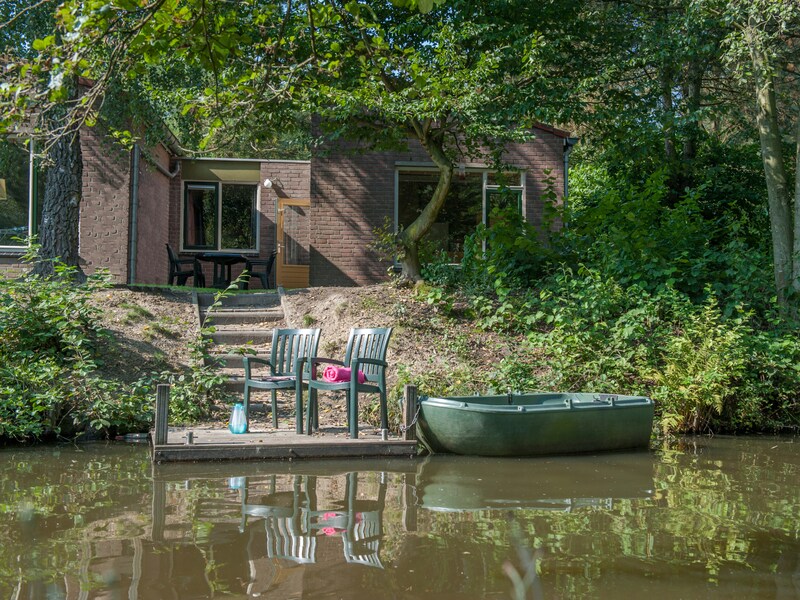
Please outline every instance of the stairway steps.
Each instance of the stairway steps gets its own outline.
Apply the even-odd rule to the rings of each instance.
[[[264,309],[276,307],[280,307],[281,303],[279,294],[275,293],[255,293],[251,294],[235,294],[223,297],[221,300],[221,308],[245,308]],[[201,309],[205,310],[214,303],[214,294],[197,294],[198,304]]]
[[[207,324],[218,326],[237,324],[248,324],[255,325],[261,323],[272,323],[283,320],[284,315],[280,307],[270,309],[217,309],[203,317]]]
[[[209,359],[206,360],[206,364],[213,363],[218,365],[223,372],[230,369],[237,370],[243,373],[243,357],[241,354],[227,353],[212,353]],[[269,359],[270,355],[264,352],[253,355],[248,355],[248,356],[266,359]]]
[[[230,392],[234,392],[243,393],[244,389],[244,376],[236,376],[230,375],[223,384],[224,388]]]
[[[206,365],[214,365],[226,379],[224,386],[229,392],[242,394],[244,386],[243,355],[235,349],[242,347],[255,354],[248,355],[268,359],[270,355],[270,345],[272,338],[272,331],[284,318],[280,295],[276,293],[253,293],[251,294],[231,294],[220,299],[220,304],[209,310],[214,301],[214,294],[197,294],[198,315],[203,323],[213,326],[214,331],[204,334],[212,343],[205,361]]]
[[[249,343],[256,344],[268,344],[272,338],[272,331],[265,329],[256,330],[250,329],[238,329],[218,328],[212,333],[206,334],[206,337],[212,340],[214,344],[223,345],[245,345]]]

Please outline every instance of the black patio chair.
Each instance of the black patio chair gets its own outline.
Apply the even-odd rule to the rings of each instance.
[[[194,287],[205,287],[205,279],[199,264],[195,258],[180,259],[168,243],[166,245],[169,262],[169,268],[168,279],[169,285],[173,285],[186,286],[189,277],[193,277]],[[183,265],[191,265],[191,268],[183,268]]]
[[[245,267],[250,275],[250,281],[253,277],[257,277],[261,282],[262,287],[265,289],[271,289],[270,280],[277,252],[273,251],[271,255],[265,259],[247,259]],[[245,285],[245,289],[249,289],[249,280]],[[264,267],[261,269],[257,269],[257,267]]]

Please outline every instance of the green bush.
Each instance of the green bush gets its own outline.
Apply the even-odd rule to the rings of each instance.
[[[110,285],[108,276],[103,274],[89,276],[84,284],[74,283],[75,270],[55,261],[55,277],[45,278],[31,275],[18,279],[0,278],[0,439],[21,441],[59,437],[75,437],[90,432],[109,435],[146,430],[153,422],[153,401],[156,383],[171,383],[170,420],[177,423],[193,422],[209,416],[214,404],[223,398],[223,377],[214,368],[204,365],[209,341],[202,335],[211,329],[207,324],[192,347],[193,364],[183,372],[154,373],[130,384],[102,375],[102,358],[101,341],[108,343],[109,334],[101,328],[101,311],[89,301],[94,293]]]
[[[768,312],[773,294],[772,269],[767,231],[760,236],[753,235],[753,228],[764,224],[751,207],[744,211],[730,196],[725,204],[717,196],[721,185],[703,181],[693,188],[686,188],[678,195],[668,186],[668,171],[661,169],[635,178],[629,173],[613,176],[597,165],[579,168],[569,218],[569,228],[555,241],[562,260],[574,267],[578,262],[588,265],[624,285],[636,285],[654,293],[669,288],[679,291],[696,303],[704,302],[707,286],[711,286],[725,315],[732,316],[739,306],[746,306],[758,315]]]
[[[674,188],[675,174],[634,160],[605,163],[602,154],[570,171],[572,193],[563,232],[551,234],[545,247],[526,246],[522,258],[515,253],[516,244],[527,245],[527,233],[502,229],[478,231],[465,252],[463,290],[471,295],[471,305],[480,328],[527,333],[529,348],[505,359],[493,376],[515,389],[573,390],[652,395],[663,432],[773,430],[800,425],[800,341],[797,324],[776,307],[763,194],[757,187],[752,165],[734,153],[717,165],[704,153],[692,171],[684,173],[684,187]],[[481,251],[489,235],[496,235],[497,253]]]
[[[120,390],[111,384],[98,386],[92,375],[102,362],[97,343],[107,335],[99,325],[99,310],[90,303],[91,294],[109,285],[107,275],[90,276],[84,284],[73,283],[74,270],[56,261],[54,278],[43,278],[31,275],[20,279],[0,279],[0,412],[0,438],[22,439],[72,433],[89,427],[104,428],[124,421],[112,406],[131,413],[139,409],[135,401],[133,409],[114,400]]]
[[[201,324],[197,338],[189,344],[191,361],[190,368],[181,373],[162,373],[161,379],[171,385],[169,414],[170,424],[187,424],[211,417],[215,405],[229,401],[229,394],[223,386],[226,377],[219,372],[209,351],[212,344],[210,335],[215,331],[213,320],[214,309],[220,307],[223,298],[234,290],[238,289],[241,282],[241,275],[226,288],[216,293],[212,304],[207,311],[205,320]],[[248,350],[243,348],[241,353],[248,353]]]
[[[653,399],[660,403],[660,427],[666,433],[677,431],[705,431],[716,415],[720,415],[727,400],[734,398],[744,373],[746,349],[744,343],[746,329],[741,318],[725,320],[718,308],[715,298],[711,295],[705,305],[690,312],[676,326],[677,330],[667,338],[654,374],[655,386],[653,390]]]
[[[682,432],[774,430],[798,425],[797,409],[800,404],[800,345],[794,325],[775,316],[770,328],[761,328],[763,318],[741,310],[730,316],[720,307],[709,285],[704,303],[696,305],[690,297],[670,287],[654,293],[638,286],[626,285],[584,265],[576,273],[566,267],[540,283],[539,294],[520,295],[518,305],[528,312],[515,314],[513,322],[528,329],[528,347],[505,359],[490,377],[490,384],[501,390],[503,385],[519,390],[586,391],[648,395],[654,398],[662,432],[670,434]],[[507,326],[510,321],[502,313],[494,325]],[[487,309],[483,322],[489,322]]]

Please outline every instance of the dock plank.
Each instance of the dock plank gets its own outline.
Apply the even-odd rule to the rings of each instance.
[[[311,436],[297,434],[288,430],[259,431],[243,434],[234,434],[222,429],[170,428],[166,444],[152,444],[152,462],[159,463],[190,461],[257,460],[293,460],[297,459],[415,457],[417,453],[417,443],[396,438],[384,440],[374,433],[364,433],[357,439],[351,439],[338,430],[325,431]],[[187,443],[189,432],[193,441]]]

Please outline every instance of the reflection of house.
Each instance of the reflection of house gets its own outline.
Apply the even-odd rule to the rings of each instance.
[[[402,226],[411,222],[429,197],[436,181],[436,170],[419,144],[411,143],[406,151],[358,153],[332,149],[309,161],[181,158],[167,145],[127,152],[113,146],[93,130],[85,130],[81,138],[84,161],[84,178],[80,228],[80,254],[87,272],[106,267],[118,283],[167,283],[166,242],[187,257],[200,252],[233,251],[250,256],[266,257],[277,250],[277,284],[292,287],[311,285],[362,285],[384,280],[387,268],[369,248],[375,232],[387,222]],[[504,159],[511,171],[498,175],[479,162],[459,165],[445,206],[428,239],[455,260],[459,258],[465,238],[479,222],[486,222],[491,208],[500,203],[514,205],[534,225],[542,225],[545,172],[549,172],[557,198],[561,199],[565,186],[566,156],[572,142],[565,132],[541,126],[533,143],[508,145]],[[35,232],[42,185],[29,171],[26,150],[4,141],[0,145],[0,176],[6,191],[0,194],[0,269],[6,270],[18,263],[21,248],[2,231]]]

